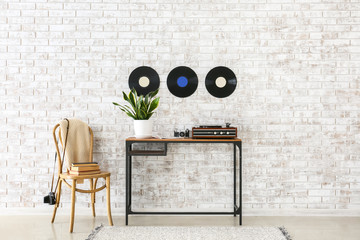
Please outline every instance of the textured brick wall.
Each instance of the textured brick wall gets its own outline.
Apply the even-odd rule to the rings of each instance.
[[[359,211],[360,205],[360,100],[360,4],[358,0],[238,0],[224,1],[176,0],[172,1],[154,0],[66,0],[7,0],[0,2],[0,186],[0,208],[43,206],[41,197],[49,191],[54,149],[51,137],[52,127],[63,117],[76,117],[88,122],[95,132],[95,156],[103,168],[112,172],[112,206],[124,211],[124,139],[133,133],[132,121],[112,106],[111,101],[121,101],[121,90],[128,90],[127,78],[130,72],[138,66],[147,65],[157,70],[161,79],[160,91],[161,101],[155,120],[154,131],[161,136],[167,136],[175,128],[189,128],[195,124],[215,124],[230,122],[239,128],[239,135],[243,140],[244,198],[244,211],[287,209],[311,210],[315,209]],[[232,174],[231,147],[227,145],[182,145],[178,147],[170,146],[168,157],[135,158],[134,171],[134,207],[191,208],[231,208],[232,190],[231,186]],[[232,69],[238,77],[237,89],[229,98],[217,99],[208,94],[204,85],[204,79],[209,69],[222,64]],[[199,88],[190,98],[180,99],[172,96],[166,86],[167,73],[179,65],[189,66],[199,75]],[[69,190],[66,188],[62,206],[69,207]],[[105,199],[103,192],[97,196],[98,208]],[[78,200],[88,200],[85,195],[79,195]]]

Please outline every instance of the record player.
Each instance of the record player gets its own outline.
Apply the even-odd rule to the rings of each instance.
[[[229,123],[228,124],[227,122],[226,127],[224,127],[220,125],[202,125],[198,127],[193,127],[192,130],[192,138],[213,139],[219,139],[236,138],[237,136],[237,128],[235,127],[231,127]]]

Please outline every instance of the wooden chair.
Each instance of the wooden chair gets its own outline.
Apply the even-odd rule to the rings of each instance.
[[[91,193],[91,198],[92,212],[94,218],[95,216],[95,193],[102,190],[106,188],[107,207],[108,219],[109,225],[113,225],[111,212],[110,201],[110,172],[106,172],[102,171],[98,174],[87,175],[83,175],[77,176],[62,172],[62,165],[63,165],[61,157],[57,139],[57,134],[59,137],[61,142],[60,124],[57,124],[53,130],[53,136],[59,161],[58,162],[58,170],[59,182],[57,186],[56,201],[51,222],[52,223],[54,222],[58,206],[59,206],[60,201],[62,182],[71,189],[71,204],[70,227],[69,232],[72,233],[73,231],[74,220],[75,208],[75,192],[86,193]],[[77,189],[76,185],[78,180],[82,182],[86,179],[89,179],[90,183],[90,190]],[[89,126],[89,133],[91,138],[90,155],[89,162],[93,161],[92,160],[93,148],[93,131]],[[97,182],[99,178],[104,178],[106,183],[102,187],[96,188]],[[67,180],[72,180],[72,185],[67,182]]]

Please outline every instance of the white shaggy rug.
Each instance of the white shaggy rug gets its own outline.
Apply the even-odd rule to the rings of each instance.
[[[229,227],[222,227],[206,226],[202,227],[194,226],[179,227],[175,226],[115,226],[107,226],[105,227],[101,225],[94,230],[92,234],[89,235],[88,240],[164,240],[227,240],[292,240],[284,227],[251,227],[247,226]]]

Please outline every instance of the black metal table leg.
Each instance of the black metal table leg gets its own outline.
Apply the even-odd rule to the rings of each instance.
[[[126,157],[125,162],[126,160],[126,167],[125,165],[126,170],[126,174],[125,178],[126,184],[126,188],[125,195],[126,201],[125,218],[125,225],[128,225],[128,219],[129,211],[128,213],[129,205],[129,187],[128,189],[129,181],[129,173],[128,169],[129,161],[129,145],[130,144],[126,143]]]
[[[241,141],[238,145],[239,149],[239,225],[242,225],[242,143]]]
[[[129,159],[129,167],[128,165],[129,169],[129,205],[128,212],[131,213],[132,201],[132,157],[130,154]],[[130,151],[134,150],[132,148],[132,144],[130,144],[129,148],[129,152]]]
[[[233,147],[233,156],[234,172],[234,184],[233,188],[234,192],[234,217],[236,217],[237,208],[236,205],[236,145],[234,142]]]

